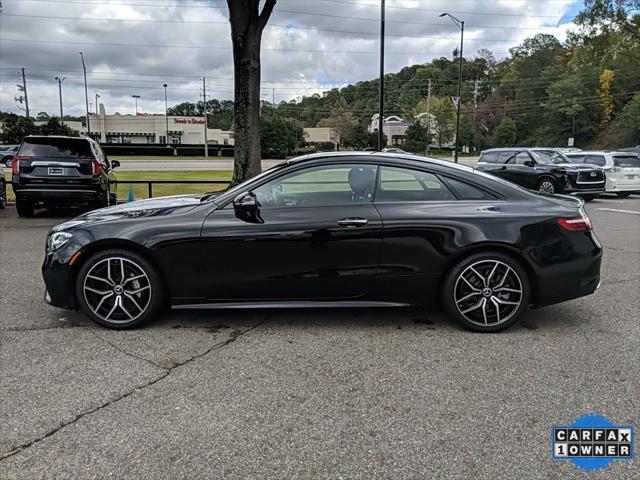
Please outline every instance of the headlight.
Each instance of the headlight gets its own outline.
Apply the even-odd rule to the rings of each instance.
[[[56,232],[50,235],[48,240],[48,244],[49,250],[56,250],[61,247],[69,241],[73,237],[72,233],[62,231],[60,232]]]

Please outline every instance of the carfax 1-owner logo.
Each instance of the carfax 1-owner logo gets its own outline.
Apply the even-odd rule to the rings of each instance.
[[[632,425],[616,425],[605,417],[598,415],[591,414],[579,417],[571,425],[553,425],[552,430],[552,460],[567,460],[572,462],[578,467],[586,471],[595,471],[604,469],[614,461],[633,461],[634,451],[634,430]]]

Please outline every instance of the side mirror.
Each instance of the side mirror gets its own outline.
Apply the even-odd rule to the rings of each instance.
[[[264,220],[261,218],[257,198],[253,192],[243,192],[234,199],[233,204],[236,217],[244,221],[251,223],[264,223]]]
[[[118,160],[114,160],[110,162],[112,170],[113,169],[121,166],[120,162]]]
[[[533,167],[535,166],[535,162],[531,160],[528,160],[524,161],[523,165],[529,167]]]

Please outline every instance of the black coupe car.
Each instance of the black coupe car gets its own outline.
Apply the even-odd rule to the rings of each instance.
[[[559,151],[546,148],[503,148],[482,151],[477,164],[477,169],[500,177],[527,188],[546,193],[562,193],[578,195],[587,201],[592,200],[605,191],[605,175],[603,170],[595,166],[574,163]]]
[[[498,331],[516,322],[530,305],[542,306],[594,293],[600,282],[601,247],[578,198],[536,194],[498,178],[446,162],[408,155],[360,152],[338,152],[299,157],[285,162],[230,190],[201,197],[181,196],[144,200],[87,213],[53,228],[49,233],[43,270],[47,302],[58,307],[81,309],[93,320],[109,328],[131,328],[153,318],[165,305],[176,309],[211,308],[335,307],[429,305],[441,301],[449,315],[470,329],[486,332]]]

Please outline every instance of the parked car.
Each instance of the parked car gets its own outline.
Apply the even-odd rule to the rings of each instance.
[[[5,164],[13,159],[18,149],[19,149],[20,145],[0,145],[0,163]]]
[[[619,151],[628,152],[632,152],[637,154],[640,155],[640,145],[636,145],[638,146],[632,147],[620,148]]]
[[[599,286],[602,248],[578,197],[542,195],[462,165],[411,155],[359,152],[337,152],[310,155],[288,160],[227,191],[203,196],[177,196],[142,200],[89,212],[53,228],[48,235],[43,271],[46,286],[45,301],[54,306],[83,310],[87,316],[103,326],[119,329],[138,326],[169,305],[176,309],[316,307],[372,307],[443,304],[448,314],[469,329],[486,332],[500,331],[520,319],[530,305],[542,306],[590,294]]]
[[[572,163],[564,154],[553,149],[543,148],[496,148],[482,151],[476,166],[478,170],[498,176],[529,189],[551,194],[557,193],[579,195],[587,202],[604,192],[605,176],[602,168]]]
[[[28,136],[24,140],[12,162],[12,186],[16,196],[16,204],[18,215],[27,217],[33,216],[35,208],[42,207],[48,208],[57,206],[86,205],[96,208],[116,203],[115,188],[111,186],[110,180],[115,180],[112,170],[120,165],[118,161],[109,162],[98,143],[85,137],[47,136]]]
[[[640,192],[640,157],[637,153],[622,151],[618,152],[612,151],[581,151],[583,152],[567,154],[567,156],[572,162],[592,165],[600,167],[604,169],[606,177],[605,192],[610,193],[615,193],[619,198],[624,198],[635,192]]]
[[[10,162],[11,161],[7,160],[0,163],[0,209],[5,209],[7,202],[7,188],[5,175],[4,171],[2,167],[5,166],[10,166]]]

